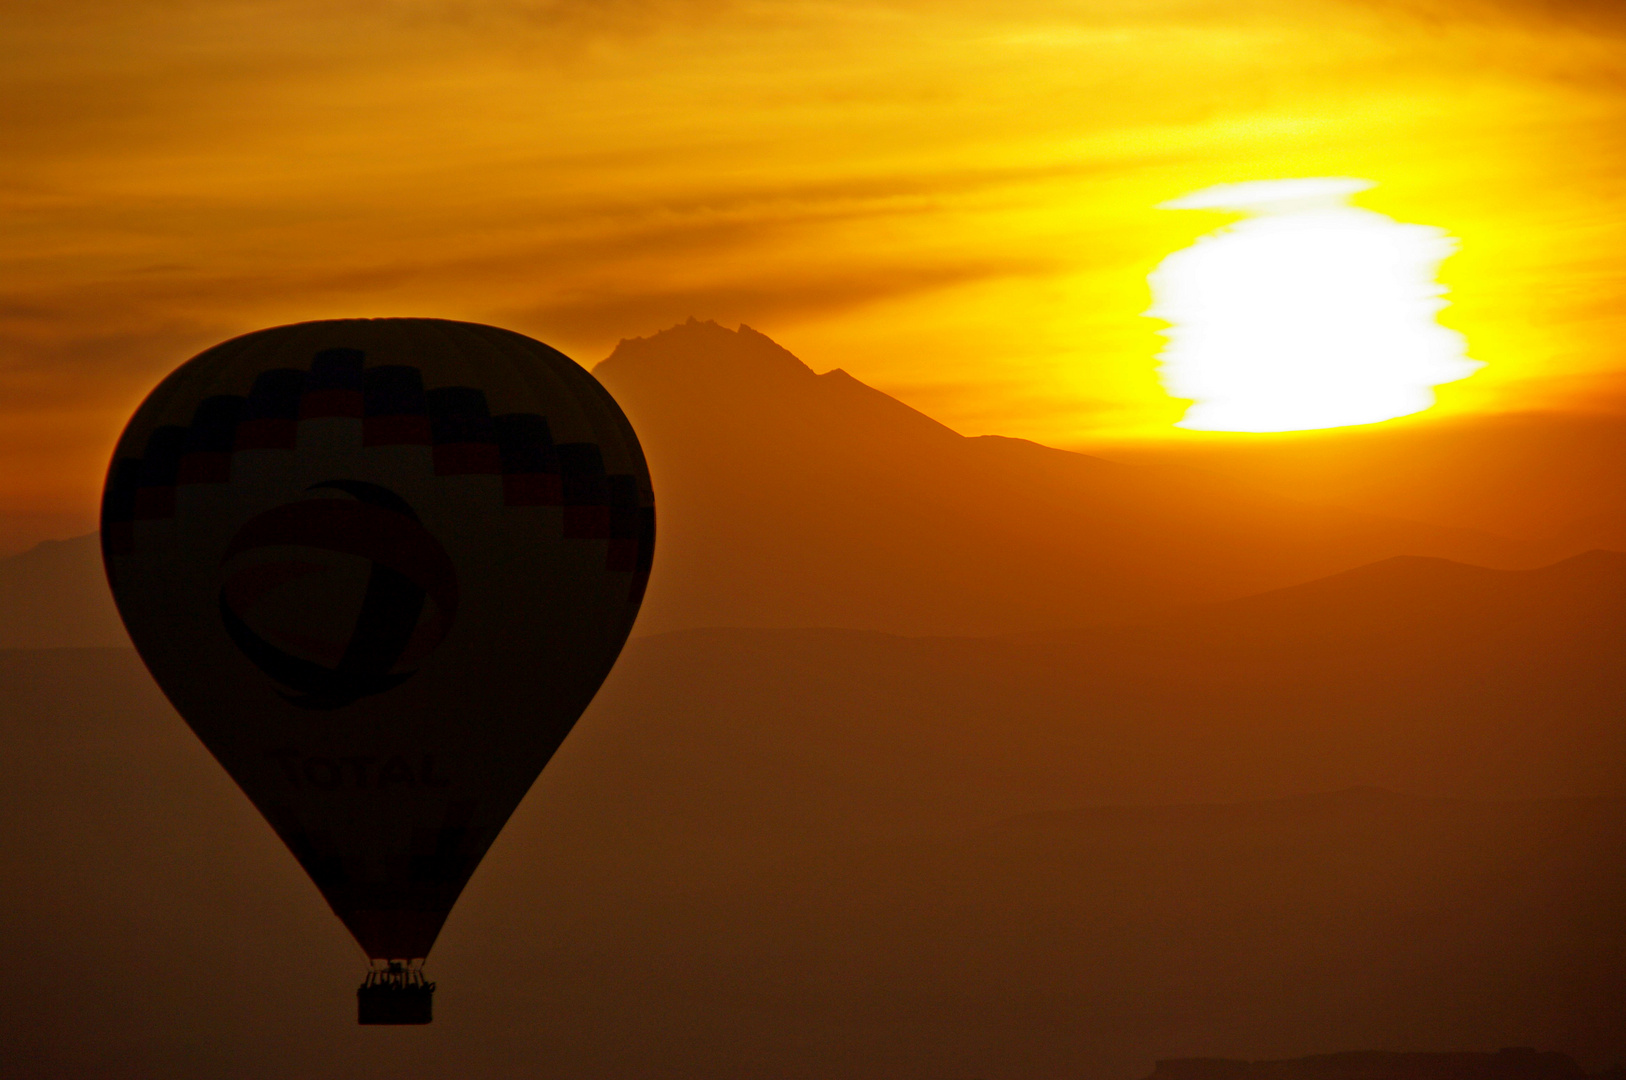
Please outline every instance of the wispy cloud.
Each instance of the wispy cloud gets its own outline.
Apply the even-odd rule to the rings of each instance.
[[[1625,123],[1615,4],[1500,0],[887,0],[403,0],[68,0],[12,4],[0,88],[6,114],[9,315],[1,315],[0,430],[21,430],[27,410],[69,410],[77,446],[110,440],[122,408],[190,350],[261,324],[352,314],[430,314],[510,323],[594,361],[619,338],[691,316],[746,322],[798,344],[813,362],[914,394],[958,428],[1061,439],[1099,414],[1161,416],[1143,274],[1165,254],[1218,223],[1156,212],[1155,204],[1208,184],[1275,176],[1360,175],[1380,180],[1373,203],[1400,219],[1441,225],[1464,240],[1446,272],[1471,341],[1490,365],[1475,384],[1607,366],[1597,355],[1623,328],[1594,302],[1621,273],[1618,125]],[[45,464],[54,484],[88,500],[97,480]],[[27,501],[0,493],[0,514]]]

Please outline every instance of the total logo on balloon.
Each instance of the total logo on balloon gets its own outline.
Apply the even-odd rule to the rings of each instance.
[[[312,497],[274,508],[249,520],[231,541],[222,564],[228,572],[219,593],[219,614],[231,639],[249,660],[282,687],[285,699],[306,709],[333,710],[400,685],[448,634],[458,606],[458,580],[450,558],[404,498],[384,486],[357,480],[333,479],[310,486]]]

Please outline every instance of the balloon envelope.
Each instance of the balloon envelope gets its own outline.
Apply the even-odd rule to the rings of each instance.
[[[313,322],[264,330],[217,345],[174,371],[140,406],[118,444],[103,498],[104,561],[119,610],[142,657],[176,708],[281,836],[370,957],[423,958],[478,861],[609,672],[638,612],[653,553],[654,511],[648,472],[633,430],[609,394],[582,367],[538,341],[491,327],[424,318]]]

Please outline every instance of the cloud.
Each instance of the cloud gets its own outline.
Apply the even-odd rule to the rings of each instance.
[[[0,312],[0,332],[12,372],[114,372],[141,380],[179,361],[178,343],[196,347],[273,322],[357,314],[432,314],[537,326],[590,349],[697,315],[736,321],[795,319],[978,280],[1053,271],[1059,258],[1030,252],[870,251],[828,247],[832,230],[892,229],[913,217],[924,227],[950,200],[1098,172],[1099,165],[1074,164],[1025,168],[970,168],[957,173],[921,173],[754,185],[732,184],[655,201],[620,196],[529,209],[523,228],[501,229],[457,215],[417,223],[417,238],[403,237],[391,219],[348,221],[338,234],[327,220],[284,222],[265,236],[275,247],[249,262],[227,267],[214,259],[168,265],[134,262],[120,273],[105,265],[95,280],[16,294]],[[241,227],[253,211],[244,207],[219,223]],[[57,381],[58,394],[83,393],[67,381]],[[463,242],[470,232],[486,238],[481,244]],[[377,245],[369,242],[376,229],[387,234]]]
[[[309,21],[319,17],[355,17],[402,25],[510,25],[517,22],[557,28],[594,28],[638,26],[725,12],[740,7],[739,0],[12,0],[7,15],[22,25],[80,23],[91,18],[113,23],[207,13],[215,17],[248,18],[287,22]]]
[[[60,408],[116,428],[118,409],[186,355],[230,335],[279,322],[357,314],[427,314],[515,325],[593,361],[618,339],[696,316],[795,331],[799,347],[874,384],[917,387],[951,425],[1051,439],[1070,433],[1085,400],[1131,415],[1166,407],[1150,375],[1156,335],[1140,328],[1146,269],[1208,227],[1150,207],[1211,183],[1287,176],[1360,175],[1380,180],[1373,206],[1463,236],[1459,268],[1483,267],[1483,288],[1466,279],[1452,313],[1501,324],[1506,368],[1595,353],[1618,323],[1579,328],[1578,297],[1590,304],[1620,267],[1615,144],[1621,109],[1617,4],[1500,0],[342,0],[22,0],[8,8],[6,79],[11,311],[0,315],[8,365],[0,375],[0,429]],[[1518,326],[1539,327],[1541,356],[1523,360]],[[0,451],[0,473],[23,467]],[[1467,326],[1471,344],[1497,339]]]
[[[586,288],[560,291],[537,306],[512,311],[512,326],[535,327],[540,336],[587,343],[646,335],[693,317],[725,323],[780,326],[872,304],[989,278],[1043,273],[1049,266],[1014,260],[1008,263],[970,262],[959,265],[855,267],[849,273],[791,277],[758,276],[687,288],[628,290]],[[579,361],[588,363],[601,357],[576,356]]]
[[[1618,0],[1357,0],[1368,6],[1438,23],[1468,20],[1510,21],[1537,28],[1574,28],[1626,32],[1626,6]]]

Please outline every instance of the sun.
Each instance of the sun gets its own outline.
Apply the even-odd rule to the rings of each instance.
[[[1401,222],[1349,203],[1349,196],[1375,185],[1369,181],[1347,178],[1310,178],[1218,185],[1163,204],[1164,209],[1236,210],[1249,216],[1166,257],[1149,277],[1155,302],[1146,314],[1168,322],[1159,375],[1170,395],[1194,401],[1177,426],[1198,430],[1261,432],[1303,430],[1371,423],[1419,412],[1434,404],[1434,386],[1467,377],[1482,365],[1467,357],[1465,338],[1435,321],[1446,290],[1436,279],[1438,264],[1455,250],[1455,242],[1443,229]]]

